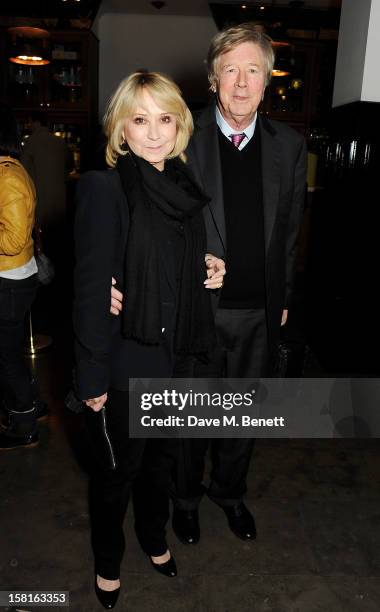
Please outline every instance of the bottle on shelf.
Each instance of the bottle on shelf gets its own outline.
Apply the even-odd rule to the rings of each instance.
[[[15,77],[15,81],[19,84],[21,85],[24,84],[24,80],[25,78],[23,69],[20,66],[17,70]]]
[[[78,135],[76,142],[75,147],[73,151],[74,165],[75,171],[78,172],[80,171],[81,161],[81,139]]]

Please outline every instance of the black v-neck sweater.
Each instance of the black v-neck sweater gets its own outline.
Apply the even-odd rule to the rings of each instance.
[[[263,308],[265,303],[265,253],[261,158],[260,133],[259,125],[257,123],[254,134],[246,146],[241,151],[219,130],[219,142],[223,184],[223,192],[227,250],[226,257],[226,268],[227,272],[219,306],[223,308]]]

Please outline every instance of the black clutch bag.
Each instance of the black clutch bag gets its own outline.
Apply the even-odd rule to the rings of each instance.
[[[74,391],[74,390],[71,389],[67,394],[64,400],[64,403],[66,407],[67,408],[72,412],[76,414],[83,413],[84,411],[85,406],[83,402],[79,399],[77,397]]]
[[[77,397],[75,390],[76,386],[75,379],[75,371],[73,371],[73,386],[66,396],[64,402],[66,407],[72,412],[76,414],[83,414],[85,424],[95,461],[101,469],[107,469],[114,470],[118,467],[116,457],[109,433],[107,421],[107,411],[105,405],[101,410],[97,412],[86,406],[84,402]]]
[[[275,368],[275,374],[274,372],[275,377],[281,378],[285,378],[287,375],[288,368],[291,356],[291,350],[289,345],[284,342],[280,342],[277,347],[277,360]]]
[[[304,341],[296,341],[282,340],[277,347],[277,351],[276,360],[272,376],[279,378],[303,378],[305,365],[309,351],[308,347]]]
[[[96,412],[84,405],[83,410],[86,426],[89,436],[95,459],[101,468],[113,470],[117,469],[117,463],[115,453],[112,444],[107,425],[107,411],[105,405],[100,411]]]
[[[54,280],[55,274],[55,269],[53,264],[51,260],[47,257],[43,251],[41,234],[42,234],[41,228],[37,223],[34,228],[34,255],[38,270],[37,273],[37,277],[40,284],[44,285],[48,285]]]
[[[43,285],[47,285],[51,283],[54,279],[55,275],[55,271],[54,266],[50,259],[41,251],[35,251],[35,259],[38,269],[37,276],[39,283]]]

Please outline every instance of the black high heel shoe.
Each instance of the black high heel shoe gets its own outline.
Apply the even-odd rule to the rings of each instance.
[[[172,555],[168,561],[160,564],[153,562],[153,561],[150,555],[149,559],[154,569],[161,574],[166,576],[169,577],[173,577],[177,576],[177,569],[174,557]]]
[[[120,592],[120,587],[111,591],[106,591],[100,588],[97,583],[97,578],[95,575],[95,592],[97,597],[99,601],[105,609],[111,609],[115,606],[119,596]]]

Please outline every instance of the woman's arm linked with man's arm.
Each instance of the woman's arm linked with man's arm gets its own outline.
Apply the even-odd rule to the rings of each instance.
[[[226,274],[225,261],[211,254],[207,253],[205,256],[206,272],[207,276],[204,283],[206,289],[218,289],[222,287],[224,275]],[[115,315],[119,315],[122,309],[123,293],[116,288],[116,280],[112,277],[111,296],[111,301],[110,312]]]

